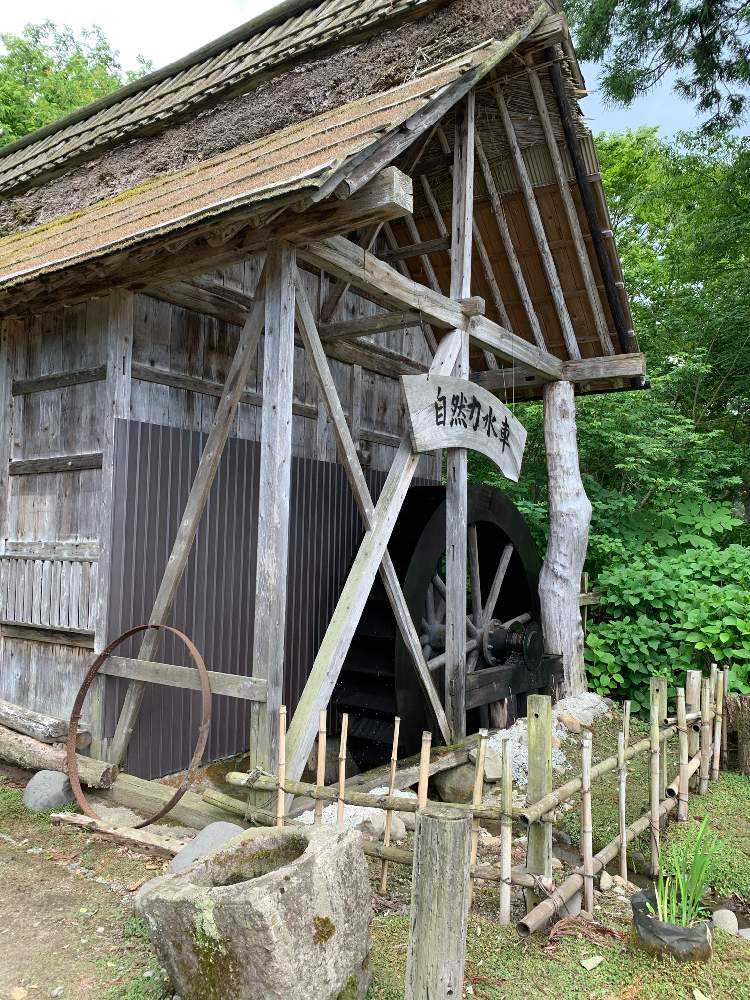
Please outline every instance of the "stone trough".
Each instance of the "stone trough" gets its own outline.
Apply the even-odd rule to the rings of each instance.
[[[371,895],[366,862],[357,833],[333,828],[290,828],[246,831],[183,871],[155,879],[140,892],[136,908],[147,921],[157,955],[170,974],[175,992],[184,1000],[309,1000],[356,1000],[364,997],[369,977],[367,972]]]

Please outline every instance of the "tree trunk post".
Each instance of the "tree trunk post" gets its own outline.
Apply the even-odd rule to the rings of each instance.
[[[447,997],[459,1000],[463,995],[465,954],[470,894],[471,816],[467,813],[459,813],[448,806],[431,804],[417,814],[413,862],[410,928],[405,990],[405,1000],[442,1000]]]
[[[665,677],[656,677],[652,679],[652,691],[656,697],[658,708],[658,721],[659,727],[664,726],[668,713],[667,690],[667,682]],[[665,797],[667,784],[667,755],[664,749],[660,749],[659,788],[659,799],[660,803]],[[666,824],[666,817],[663,818],[662,825]]]
[[[539,582],[542,624],[547,651],[563,657],[564,694],[582,693],[587,686],[584,658],[584,642],[580,608],[580,585],[586,554],[592,509],[581,480],[577,448],[575,403],[573,384],[564,380],[544,385],[544,427],[548,474],[549,536],[546,554]]]
[[[541,799],[552,791],[552,699],[548,696],[534,694],[527,698],[528,738],[528,770],[527,803],[531,805]],[[552,824],[541,820],[530,824],[528,831],[526,872],[550,878],[552,873]],[[532,889],[525,892],[528,909],[533,908],[541,899]]]

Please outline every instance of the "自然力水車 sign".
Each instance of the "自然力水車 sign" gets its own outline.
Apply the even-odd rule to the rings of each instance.
[[[415,452],[421,453],[446,448],[462,448],[477,451],[487,456],[509,480],[518,481],[527,433],[524,427],[502,403],[486,389],[466,379],[421,375],[406,375],[401,378],[405,396],[412,444]]]

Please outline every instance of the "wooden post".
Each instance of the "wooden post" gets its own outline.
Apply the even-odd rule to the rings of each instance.
[[[422,735],[419,769],[418,792],[418,807],[420,810],[425,808],[427,802],[431,745],[432,736],[430,732],[424,731]]]
[[[458,1000],[463,996],[466,937],[470,899],[470,863],[471,817],[445,806],[431,805],[417,813],[412,875],[411,913],[405,989],[405,1000],[441,1000],[451,998]]]
[[[714,722],[713,751],[712,769],[711,776],[713,780],[717,780],[719,776],[721,753],[723,712],[725,671],[718,671],[717,676],[715,699]]]
[[[394,720],[394,730],[390,765],[389,786],[389,795],[393,795],[395,788],[395,780],[398,757],[398,750],[400,726],[400,719],[397,715]],[[386,813],[383,845],[387,848],[390,843],[393,813],[389,808]],[[387,880],[388,862],[384,859],[382,865],[380,891],[383,895],[387,890]]]
[[[679,744],[679,771],[678,794],[678,822],[687,822],[688,814],[689,779],[688,775],[689,755],[689,741],[686,714],[686,695],[684,688],[677,688],[677,720]]]
[[[131,376],[134,324],[134,296],[131,292],[115,291],[108,301],[107,342],[107,374],[104,388],[105,408],[101,415],[103,447],[99,512],[99,538],[100,550],[97,568],[97,599],[94,644],[94,653],[100,653],[108,643],[109,604],[114,517],[115,505],[118,499],[115,495],[115,432],[117,419],[128,419],[130,415]],[[88,698],[87,716],[92,736],[91,754],[95,757],[106,757],[107,749],[104,737],[104,694],[107,682],[105,677],[101,676],[95,680]]]
[[[624,730],[618,734],[618,812],[620,844],[619,849],[619,856],[620,876],[626,882],[628,881],[626,821],[627,785],[627,767],[625,757],[625,749],[626,743]]]
[[[658,683],[658,678],[652,677],[650,687],[650,820],[651,842],[651,878],[657,878],[659,868],[660,833],[659,829],[660,819],[660,725],[660,703]]]
[[[286,737],[286,707],[282,705],[279,710],[279,750],[278,773],[277,806],[277,813],[276,826],[280,828],[284,826],[284,820],[286,793],[285,791],[286,779],[286,749],[285,745]]]
[[[502,925],[509,925],[511,916],[511,879],[512,857],[512,812],[513,804],[512,785],[513,781],[512,768],[512,758],[510,748],[510,742],[506,737],[502,745],[501,821],[501,857],[500,861],[501,875],[499,910],[499,920]]]
[[[344,798],[346,783],[346,756],[348,729],[348,714],[343,712],[338,759],[338,788],[339,792],[337,808],[337,826],[341,828],[344,824],[345,806]]]
[[[577,450],[575,402],[572,382],[561,381],[544,385],[544,429],[548,474],[549,538],[544,562],[539,581],[542,624],[547,652],[563,656],[565,694],[577,694],[586,690],[583,636],[580,608],[581,576],[585,560],[592,509],[581,480]]]
[[[527,803],[531,805],[552,791],[552,704],[550,696],[534,694],[527,697],[528,739],[528,770]],[[528,832],[526,872],[550,878],[552,874],[552,825],[548,822],[541,820],[530,824]],[[531,890],[526,890],[527,906],[531,909],[541,898]]]
[[[623,731],[625,748],[627,749],[629,745],[630,731],[631,705],[631,700],[626,700],[623,704]]]
[[[721,765],[724,769],[728,769],[728,727],[727,704],[727,699],[729,695],[729,668],[723,669],[723,694],[722,717],[721,754]]]
[[[467,511],[468,507],[467,454],[466,449],[449,449],[447,454],[446,519],[446,630],[445,708],[454,741],[466,735],[465,683],[466,673],[466,641]],[[473,91],[457,106],[454,149],[450,295],[454,300],[471,296],[471,270],[473,198],[475,103]],[[464,332],[461,337],[461,350],[456,364],[455,375],[466,380],[469,376],[469,335]]]
[[[593,835],[591,789],[592,739],[590,731],[583,734],[582,749],[581,823],[581,844],[584,881],[583,910],[593,915],[594,903],[593,866]]]
[[[263,274],[259,284],[259,293],[240,335],[237,348],[200,461],[149,619],[152,624],[164,624],[170,613],[175,594],[181,580],[236,412],[242,394],[245,388],[264,321]],[[109,759],[118,766],[122,763],[131,737],[136,725],[145,689],[145,681],[130,681],[109,754]],[[137,658],[143,660],[153,660],[158,647],[159,633],[150,629],[141,643]]]
[[[482,729],[479,734],[480,738],[477,755],[472,801],[473,806],[481,806],[484,781],[484,771],[488,733],[486,729]],[[470,860],[472,868],[476,863],[478,850],[478,846],[480,822],[479,817],[475,816],[472,821],[471,853]]]
[[[322,709],[319,714],[318,748],[317,759],[316,784],[316,792],[319,792],[325,784],[327,723],[326,710]],[[315,815],[314,818],[315,825],[322,825],[323,804],[322,800],[316,800],[314,810]]]
[[[295,250],[288,245],[280,244],[269,247],[266,263],[265,333],[264,342],[257,545],[257,559],[252,660],[252,675],[267,680],[267,701],[251,704],[249,749],[251,766],[274,772],[278,757],[278,711],[282,698],[285,646],[291,457],[295,311]]]
[[[710,678],[703,678],[701,688],[701,756],[699,794],[707,794],[710,770],[711,742],[710,698],[711,692],[711,683]]]
[[[667,682],[665,677],[656,677],[652,679],[653,686],[652,690],[656,692],[658,707],[658,719],[660,728],[664,725],[668,714],[667,689]],[[659,799],[660,803],[665,798],[667,783],[667,760],[666,747],[660,744]],[[663,823],[666,823],[666,817],[664,817]]]

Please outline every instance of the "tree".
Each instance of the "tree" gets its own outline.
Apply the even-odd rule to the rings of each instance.
[[[7,144],[64,116],[70,112],[107,94],[150,70],[150,64],[140,57],[137,70],[123,74],[117,54],[98,27],[84,30],[78,38],[69,27],[56,27],[50,20],[38,25],[27,25],[21,35],[1,34],[0,40],[0,146]]]
[[[710,114],[710,123],[719,130],[737,124],[747,108],[747,89],[750,82],[750,4],[745,0],[738,3],[727,0],[612,0],[568,0],[566,7],[576,35],[578,54],[583,58],[603,63],[600,85],[609,98],[627,104],[671,73],[676,74],[675,91],[697,104],[699,111]]]

